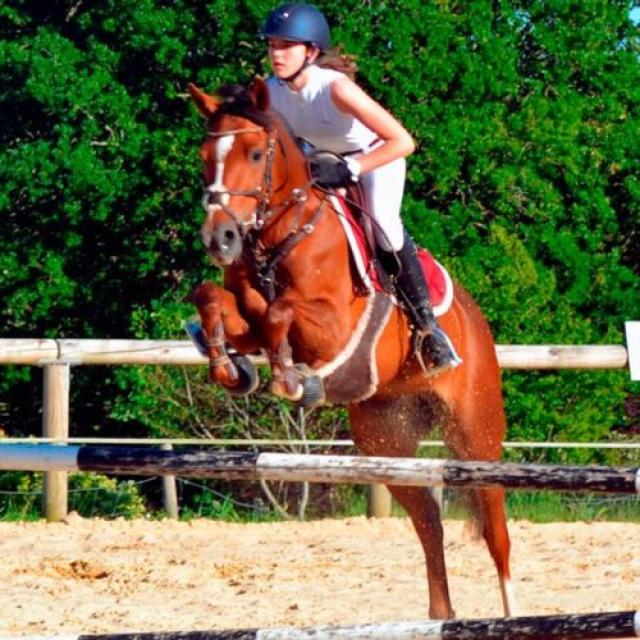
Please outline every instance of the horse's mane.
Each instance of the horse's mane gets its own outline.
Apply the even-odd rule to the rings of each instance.
[[[275,124],[275,115],[272,110],[262,110],[257,108],[249,91],[245,86],[238,84],[227,84],[220,88],[215,94],[223,100],[208,121],[208,127],[213,129],[221,117],[228,115],[234,115],[246,118],[266,129],[271,129]]]
[[[265,110],[259,109],[255,104],[248,88],[240,84],[228,84],[221,87],[215,94],[223,100],[208,121],[207,125],[209,129],[214,128],[220,118],[226,115],[234,115],[243,117],[268,130],[278,126],[286,131],[296,146],[300,147],[300,142],[288,121],[272,108]]]

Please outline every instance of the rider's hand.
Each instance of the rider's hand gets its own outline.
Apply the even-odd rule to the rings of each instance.
[[[332,154],[326,153],[318,153],[312,155],[309,159],[309,167],[312,180],[321,187],[326,188],[334,188],[347,186],[357,181],[360,167],[359,163],[354,158],[346,158]]]

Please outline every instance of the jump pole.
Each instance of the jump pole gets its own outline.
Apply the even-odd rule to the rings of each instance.
[[[442,640],[508,640],[524,638],[534,640],[559,640],[568,638],[595,639],[630,638],[640,637],[640,613],[625,612],[487,619],[389,623],[347,626],[321,626],[298,629],[294,628],[253,629],[218,631],[201,631],[154,633],[130,633],[85,635],[0,637],[0,640],[221,640],[413,640],[421,639]]]
[[[220,452],[198,449],[166,450],[140,447],[76,446],[0,444],[0,470],[50,471],[88,471],[119,475],[164,476],[169,475],[230,480],[277,480],[282,481],[396,485],[433,487],[502,486],[506,488],[627,493],[640,493],[640,467],[546,465],[408,458],[240,452]]]

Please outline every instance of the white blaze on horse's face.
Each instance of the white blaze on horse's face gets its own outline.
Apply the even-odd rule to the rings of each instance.
[[[211,215],[221,208],[220,204],[228,205],[229,195],[224,184],[225,159],[233,146],[235,139],[233,134],[219,136],[215,146],[216,150],[215,157],[216,157],[214,182],[208,185],[205,191],[204,200],[203,204],[207,215]]]

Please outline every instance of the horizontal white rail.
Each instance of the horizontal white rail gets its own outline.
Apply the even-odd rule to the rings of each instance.
[[[75,444],[98,445],[141,445],[154,446],[169,445],[180,446],[267,447],[272,446],[311,447],[356,447],[352,439],[325,440],[287,439],[265,438],[259,439],[189,438],[121,438],[79,437],[57,438],[33,437],[0,438],[0,444]],[[640,450],[640,442],[549,442],[507,441],[502,444],[504,449],[603,449]],[[419,447],[434,447],[445,448],[447,444],[442,440],[424,440],[419,442]]]
[[[129,364],[148,365],[202,365],[208,362],[189,341],[148,340],[32,339],[0,339],[0,364],[45,365],[55,363],[64,363],[74,365],[124,365]],[[497,345],[496,350],[500,364],[503,368],[522,369],[611,369],[626,368],[628,361],[627,349],[620,345]],[[265,362],[262,358],[256,358],[257,363]]]

